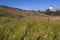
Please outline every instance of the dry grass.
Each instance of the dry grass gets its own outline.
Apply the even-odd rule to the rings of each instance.
[[[52,19],[40,17],[34,16],[36,17],[27,17],[20,19],[16,18],[12,18],[4,17],[0,18],[0,40],[60,40],[60,19]]]

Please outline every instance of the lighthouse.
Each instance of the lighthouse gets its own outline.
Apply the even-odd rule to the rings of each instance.
[[[51,4],[49,7],[50,12],[51,11],[53,11],[53,6]]]

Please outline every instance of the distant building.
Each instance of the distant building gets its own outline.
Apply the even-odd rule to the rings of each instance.
[[[52,11],[53,11],[53,7],[54,6],[50,5],[49,10]]]

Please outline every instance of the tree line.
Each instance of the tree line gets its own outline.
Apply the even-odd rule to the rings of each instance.
[[[45,13],[43,14],[54,16],[60,16],[60,10],[52,11],[51,12],[48,8],[46,11],[42,11],[38,10],[38,12]]]

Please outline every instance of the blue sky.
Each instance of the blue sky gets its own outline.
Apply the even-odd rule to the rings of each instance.
[[[24,9],[31,10],[29,9],[40,10],[45,10],[51,5],[53,5],[54,10],[59,9],[60,9],[60,0],[0,0],[0,5],[3,5],[12,7]]]

